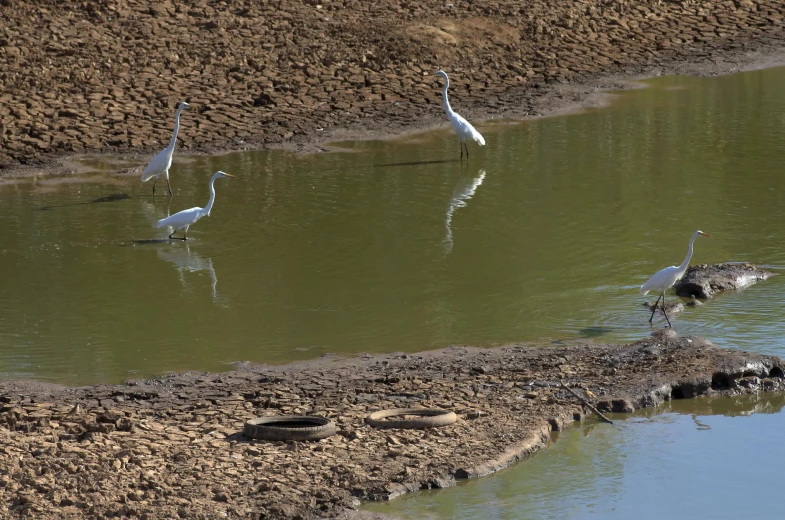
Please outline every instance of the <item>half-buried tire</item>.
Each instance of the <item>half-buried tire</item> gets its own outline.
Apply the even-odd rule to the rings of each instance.
[[[457,418],[455,413],[447,410],[439,409],[415,408],[407,409],[388,409],[373,413],[365,418],[365,422],[369,425],[375,428],[386,428],[419,429],[438,427],[452,424],[456,422]]]
[[[330,419],[314,416],[272,416],[252,419],[246,422],[243,429],[243,434],[248,438],[276,441],[284,441],[291,440],[295,441],[316,440],[331,436],[336,433],[336,426]]]

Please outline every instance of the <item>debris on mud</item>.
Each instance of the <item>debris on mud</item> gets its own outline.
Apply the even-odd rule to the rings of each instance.
[[[362,499],[385,500],[413,490],[453,486],[457,479],[478,477],[499,470],[546,445],[551,431],[561,430],[592,412],[562,386],[562,382],[601,411],[628,412],[670,400],[705,395],[732,395],[782,389],[785,363],[779,358],[719,348],[699,337],[678,337],[675,331],[667,330],[632,344],[616,346],[580,343],[555,346],[514,344],[492,349],[454,347],[411,355],[390,354],[344,358],[326,358],[280,366],[248,366],[226,373],[184,373],[156,380],[133,381],[123,384],[70,388],[31,381],[0,381],[0,517],[47,519],[120,516],[130,518],[205,518],[226,517],[305,518],[348,517]],[[248,440],[242,433],[245,421],[255,417],[314,414],[332,419],[338,431],[333,436],[309,442]],[[363,421],[368,414],[383,408],[443,408],[459,415],[456,423],[431,429],[374,429]]]

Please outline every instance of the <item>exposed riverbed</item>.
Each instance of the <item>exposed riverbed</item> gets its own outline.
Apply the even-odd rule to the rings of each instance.
[[[680,338],[668,332],[627,346],[587,345],[558,346],[516,345],[496,349],[454,348],[404,356],[391,354],[345,359],[324,359],[277,367],[253,366],[223,374],[182,374],[159,380],[69,389],[37,383],[0,382],[0,502],[10,515],[49,518],[90,514],[141,517],[267,516],[277,518],[333,516],[358,507],[358,499],[386,499],[426,487],[451,487],[457,479],[479,477],[506,467],[546,445],[550,430],[567,428],[583,410],[583,404],[558,385],[562,380],[606,410],[629,410],[698,395],[733,395],[782,390],[785,365],[781,359],[722,349],[696,337]],[[318,414],[335,419],[339,433],[316,443],[250,442],[241,434],[243,422],[257,415]],[[461,415],[457,424],[431,430],[375,430],[362,422],[374,410],[414,406],[447,408]]]
[[[365,509],[403,520],[468,520],[477,518],[606,519],[717,518],[778,518],[779,503],[772,499],[778,492],[780,482],[778,468],[773,465],[763,465],[755,471],[746,471],[752,460],[781,457],[785,450],[777,435],[770,434],[781,429],[785,396],[780,393],[674,401],[662,406],[625,416],[613,415],[616,428],[590,423],[552,436],[553,444],[529,460],[489,478],[464,482],[449,490],[422,491],[387,503],[369,504]],[[743,478],[730,478],[729,474],[747,475]]]
[[[38,518],[88,514],[246,516],[254,512],[286,517],[342,514],[360,498],[382,498],[426,486],[451,484],[450,477],[479,475],[504,466],[546,443],[549,430],[582,407],[554,384],[558,379],[634,406],[707,392],[733,394],[780,389],[783,362],[760,354],[781,354],[782,276],[682,313],[673,322],[682,339],[662,336],[626,347],[584,345],[590,337],[614,342],[647,337],[651,331],[636,288],[653,271],[681,260],[689,235],[698,227],[714,235],[697,246],[695,262],[752,261],[776,270],[785,264],[779,244],[781,168],[782,69],[713,79],[659,78],[646,89],[626,93],[609,108],[521,124],[480,124],[489,146],[473,152],[468,170],[456,161],[457,143],[449,132],[418,135],[396,142],[339,143],[350,153],[297,157],[280,151],[191,158],[180,155],[171,175],[176,192],[171,208],[139,184],[130,157],[83,160],[81,174],[6,181],[2,187],[3,271],[14,274],[2,288],[2,366],[6,376],[75,384],[106,382],[187,369],[217,370],[237,361],[278,362],[317,358],[322,353],[414,351],[453,343],[486,345],[529,338],[540,342],[494,350],[452,349],[407,357],[385,354],[342,361],[329,356],[293,366],[261,367],[244,364],[226,374],[184,374],[126,385],[72,388],[9,380],[2,386],[2,499],[10,510]],[[339,435],[314,446],[249,443],[237,435],[246,417],[280,413],[323,412],[339,420]],[[460,424],[441,431],[391,434],[363,427],[363,415],[378,408],[407,404],[442,406],[461,412]],[[188,244],[150,243],[159,237],[150,225],[156,218],[206,199],[205,175],[220,167],[241,177],[220,186],[214,215],[195,226]],[[690,332],[755,354],[715,349]]]
[[[193,103],[195,111],[183,119],[182,148],[198,151],[221,151],[274,146],[315,150],[326,141],[344,137],[382,137],[432,126],[443,121],[436,82],[431,74],[441,67],[452,74],[453,98],[463,114],[479,118],[548,114],[570,106],[597,103],[596,86],[611,87],[619,78],[658,75],[664,72],[712,74],[782,63],[783,3],[775,0],[738,0],[731,2],[662,2],[658,0],[568,1],[532,0],[523,7],[518,1],[402,3],[395,0],[310,2],[239,0],[230,8],[203,0],[183,4],[145,0],[112,0],[96,4],[44,0],[36,2],[5,2],[0,37],[0,167],[52,165],[68,154],[122,151],[143,155],[160,149],[169,138],[174,105],[183,100]]]

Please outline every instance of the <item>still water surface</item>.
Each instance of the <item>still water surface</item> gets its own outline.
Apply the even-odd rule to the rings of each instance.
[[[0,288],[0,376],[31,377],[73,384],[112,382],[182,369],[219,370],[236,361],[281,362],[333,353],[414,351],[457,343],[486,345],[523,340],[554,341],[581,336],[612,342],[643,338],[652,331],[637,288],[656,270],[682,261],[690,235],[698,228],[714,236],[698,240],[693,262],[750,261],[778,268],[785,266],[783,190],[785,107],[785,68],[714,78],[658,78],[648,88],[625,92],[607,108],[517,124],[499,122],[479,125],[489,145],[473,149],[469,165],[459,163],[458,141],[449,129],[393,141],[340,143],[345,152],[298,157],[281,151],[231,154],[219,157],[177,158],[171,172],[175,198],[151,197],[151,184],[140,185],[136,176],[96,172],[76,178],[44,178],[0,185],[0,269],[5,275]],[[746,290],[685,311],[673,321],[679,333],[702,335],[724,346],[783,354],[785,277],[779,276]],[[159,241],[168,234],[152,225],[170,212],[207,203],[209,175],[219,168],[240,178],[216,182],[217,198],[212,214],[191,227],[188,243]],[[99,158],[86,165],[116,171],[118,165]]]
[[[782,429],[785,396],[780,394],[677,401],[629,416],[615,416],[615,426],[591,423],[554,437],[557,442],[531,459],[490,477],[460,483],[457,487],[439,491],[424,491],[381,504],[367,504],[366,509],[407,520],[541,519],[546,520],[576,519],[643,520],[706,518],[729,519],[782,519],[780,500],[782,484],[781,471],[777,462],[785,458],[785,445],[776,433]]]

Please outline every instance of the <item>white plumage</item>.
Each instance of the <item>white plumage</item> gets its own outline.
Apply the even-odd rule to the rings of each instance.
[[[657,272],[646,282],[640,288],[640,293],[644,295],[651,291],[659,292],[660,294],[652,309],[652,314],[649,321],[651,322],[658,303],[662,297],[662,310],[670,327],[670,324],[665,308],[665,291],[676,283],[685,273],[688,267],[693,251],[693,245],[698,236],[711,236],[699,230],[694,233],[689,242],[687,255],[681,265],[667,267]]]
[[[463,151],[465,147],[468,160],[469,152],[466,143],[467,138],[471,139],[484,147],[485,141],[482,135],[464,118],[452,110],[448,98],[447,92],[449,85],[449,79],[447,75],[442,69],[435,74],[444,78],[445,82],[443,89],[443,103],[445,111],[453,129],[460,139],[461,147],[461,159],[463,156]]]
[[[184,236],[179,240],[187,240],[187,232],[189,227],[202,217],[209,216],[215,200],[215,191],[214,184],[217,179],[223,177],[233,178],[234,176],[218,170],[210,179],[210,197],[207,205],[203,208],[199,207],[195,207],[181,211],[164,219],[159,220],[156,225],[157,228],[169,227],[173,230],[169,237],[171,240],[176,238],[172,236],[179,230],[184,228]]]
[[[146,182],[152,178],[156,178],[153,185],[153,196],[155,193],[155,186],[157,182],[157,178],[163,174],[167,180],[167,184],[170,196],[172,195],[169,179],[169,170],[171,166],[174,151],[176,144],[179,128],[180,116],[183,109],[190,106],[187,102],[180,102],[176,113],[174,129],[172,137],[168,146],[153,158],[144,170],[141,177],[141,181]]]

